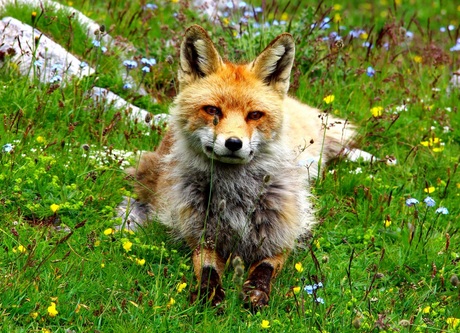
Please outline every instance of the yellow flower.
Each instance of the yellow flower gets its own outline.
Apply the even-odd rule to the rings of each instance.
[[[423,58],[422,57],[417,55],[418,56],[414,56],[413,59],[415,63],[422,63]]]
[[[383,112],[383,107],[381,106],[376,106],[372,108],[370,109],[372,110],[370,110],[373,116],[373,117],[377,117],[382,116]]]
[[[368,33],[364,32],[362,33],[361,33],[359,37],[364,40],[367,40],[369,36]]]
[[[37,318],[39,314],[37,312],[33,312],[29,315],[34,319],[36,319]]]
[[[125,240],[122,245],[126,252],[129,252],[130,251],[133,244],[133,242],[132,244],[129,240]]]
[[[261,328],[267,329],[270,328],[270,322],[267,320],[262,320],[261,325],[260,323]]]
[[[303,272],[304,269],[302,264],[303,263],[299,262],[295,264],[295,268],[299,273]]]
[[[330,104],[335,100],[335,96],[333,95],[329,95],[323,98],[323,99],[326,104]]]
[[[50,330],[46,328],[42,328],[41,332],[44,333],[51,333],[51,331]]]
[[[444,149],[444,147],[442,146],[438,147],[436,147],[432,148],[433,152],[442,152]]]
[[[177,292],[179,293],[183,291],[183,289],[185,289],[187,285],[187,283],[183,282],[185,283],[182,283],[178,284],[177,288]]]
[[[315,239],[313,242],[313,243],[316,247],[318,249],[322,248],[321,247],[319,239]]]
[[[169,307],[175,304],[177,302],[173,299],[175,298],[170,298],[169,302],[167,304],[168,308]]]
[[[135,261],[136,264],[141,266],[145,264],[146,260],[144,259],[140,259],[136,258]]]
[[[109,229],[104,230],[103,234],[104,232],[104,236],[105,235],[107,236],[112,234],[116,231],[115,230],[111,228],[107,228]]]
[[[20,245],[16,248],[13,248],[13,252],[15,253],[17,252],[24,253],[28,250],[22,245]]]
[[[37,142],[40,143],[44,143],[45,142],[45,138],[41,136],[38,136],[36,139]]]
[[[56,304],[55,302],[51,302],[51,305],[47,308],[48,312],[48,314],[50,317],[54,317],[59,313],[56,309]]]
[[[333,18],[333,22],[337,23],[341,22],[342,19],[340,13],[335,13]]]
[[[423,308],[422,312],[425,314],[426,314],[430,313],[431,309],[431,307],[429,306],[425,306],[427,307]]]
[[[298,287],[293,287],[292,289],[294,293],[294,294],[298,294],[300,291],[300,287],[296,286]]]
[[[99,241],[101,240],[98,240],[94,242],[94,246],[96,247],[99,247],[101,242]]]
[[[222,20],[222,24],[225,26],[228,26],[230,22],[231,21],[227,18],[225,16]]]
[[[433,193],[435,191],[435,187],[431,186],[430,187],[424,188],[424,192],[427,193]]]
[[[333,7],[334,10],[339,11],[342,9],[342,5],[340,4],[334,4]]]
[[[446,319],[447,324],[453,328],[456,328],[460,323],[460,319],[452,317],[450,317]]]
[[[282,21],[286,21],[290,18],[289,17],[288,13],[285,12],[281,15],[280,20]]]
[[[387,229],[391,224],[392,223],[389,217],[387,217],[384,222],[384,225]]]
[[[59,210],[60,206],[56,204],[52,204],[51,206],[50,204],[50,208],[53,213],[55,213]]]

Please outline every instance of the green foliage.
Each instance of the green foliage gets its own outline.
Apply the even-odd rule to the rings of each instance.
[[[460,327],[459,287],[460,237],[458,230],[460,186],[459,89],[449,86],[452,69],[460,68],[458,53],[448,51],[455,43],[455,31],[440,32],[439,28],[458,24],[459,9],[454,2],[382,1],[377,3],[356,1],[253,2],[263,8],[248,24],[235,25],[245,14],[236,9],[215,25],[184,3],[163,2],[154,10],[146,9],[144,2],[82,1],[72,5],[105,26],[102,30],[118,38],[103,51],[92,44],[93,40],[103,41],[101,34],[89,33],[66,11],[37,7],[9,5],[0,10],[1,16],[13,16],[32,24],[98,70],[94,76],[58,85],[20,77],[15,63],[0,60],[0,143],[3,148],[0,154],[0,323],[3,332],[214,332],[380,332],[456,332]],[[222,281],[226,290],[226,304],[216,309],[189,303],[189,292],[196,287],[189,249],[181,242],[172,239],[166,229],[155,222],[134,233],[115,230],[114,226],[121,223],[114,210],[123,197],[132,195],[131,184],[122,170],[136,163],[139,151],[153,150],[163,133],[161,128],[130,120],[130,112],[95,102],[87,93],[93,86],[106,87],[153,114],[165,112],[176,91],[175,77],[179,41],[186,26],[197,22],[210,31],[220,50],[230,59],[248,61],[255,57],[273,37],[286,30],[293,34],[298,44],[291,93],[309,104],[355,123],[359,132],[357,146],[384,160],[370,163],[335,161],[311,184],[319,223],[312,236],[294,252],[274,283],[270,307],[254,314],[244,307],[239,296],[242,284],[233,281],[231,267]],[[121,62],[130,58],[139,61],[144,57],[157,59],[147,74],[139,67],[128,71]],[[437,203],[429,208],[422,200],[430,195]],[[364,30],[354,38],[349,37],[350,27]],[[320,28],[327,16],[333,20],[327,29]],[[417,198],[421,203],[407,207],[408,198]],[[123,89],[129,73],[133,89]],[[440,207],[447,207],[450,213],[435,212]],[[140,86],[148,92],[147,96],[137,93]],[[272,25],[275,19],[287,24]],[[367,76],[368,66],[376,72]],[[384,163],[396,159],[394,166]],[[337,41],[332,32],[342,35]],[[33,22],[31,12],[38,13]]]

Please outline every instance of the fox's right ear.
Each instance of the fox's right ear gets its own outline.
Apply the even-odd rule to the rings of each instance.
[[[180,84],[180,88],[184,87],[197,79],[202,78],[215,72],[223,65],[223,61],[206,31],[201,27],[197,25],[193,25],[186,30],[183,42],[182,41],[180,52],[180,66],[178,78]]]

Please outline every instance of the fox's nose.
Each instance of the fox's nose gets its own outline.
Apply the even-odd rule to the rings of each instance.
[[[229,137],[225,142],[225,147],[229,149],[230,151],[235,152],[242,148],[243,144],[241,140],[239,138],[235,137]]]

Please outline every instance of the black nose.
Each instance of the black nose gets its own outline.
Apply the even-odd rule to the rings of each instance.
[[[233,137],[229,137],[225,142],[225,147],[229,149],[229,150],[233,152],[237,151],[242,148],[243,144],[241,140],[239,138]]]

